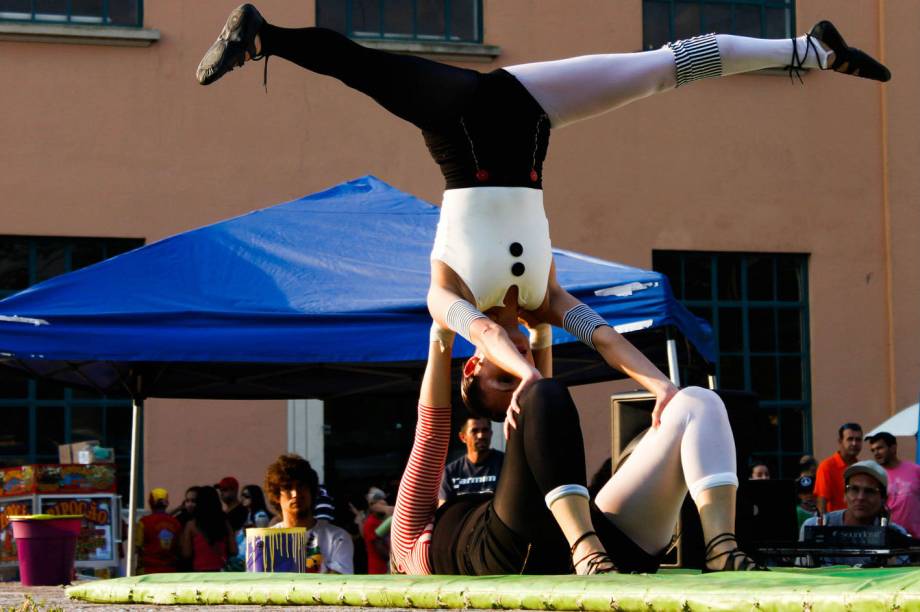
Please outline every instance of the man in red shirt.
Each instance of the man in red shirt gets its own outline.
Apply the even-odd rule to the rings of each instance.
[[[827,512],[846,509],[844,474],[845,469],[856,462],[862,447],[862,427],[856,423],[845,423],[838,429],[838,450],[819,464],[815,478],[814,493],[819,514],[823,515]]]
[[[139,522],[137,539],[139,551],[139,569],[145,574],[178,572],[179,553],[178,542],[182,526],[178,520],[167,512],[169,504],[168,493],[164,488],[153,488],[150,493],[148,500],[151,511],[149,515],[142,517]]]

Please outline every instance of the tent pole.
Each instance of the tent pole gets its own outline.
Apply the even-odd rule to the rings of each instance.
[[[672,338],[667,338],[667,356],[669,372],[669,378],[676,387],[680,387],[680,376],[678,366],[677,347],[676,340]]]
[[[137,494],[139,451],[139,432],[143,409],[143,399],[134,398],[132,402],[132,422],[129,488],[129,501],[128,524],[126,548],[126,567],[125,576],[130,577],[135,575],[135,563],[136,551],[134,543],[137,519]]]

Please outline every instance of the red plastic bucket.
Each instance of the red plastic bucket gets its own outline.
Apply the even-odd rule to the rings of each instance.
[[[69,584],[73,578],[77,539],[80,533],[83,519],[82,515],[26,515],[10,517],[13,529],[13,536],[16,541],[21,583],[26,586],[48,586]]]

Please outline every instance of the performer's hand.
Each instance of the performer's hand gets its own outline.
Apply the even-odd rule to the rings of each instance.
[[[679,390],[673,384],[669,383],[659,390],[655,392],[656,398],[656,404],[652,413],[652,427],[657,429],[660,425],[661,421],[661,416],[667,405]]]
[[[524,392],[537,381],[541,379],[542,375],[534,367],[529,374],[522,378],[517,388],[512,395],[509,407],[506,413],[506,417],[503,428],[506,441],[510,436],[510,429],[516,429],[516,425],[515,414],[520,413],[521,408],[519,403],[519,399]]]

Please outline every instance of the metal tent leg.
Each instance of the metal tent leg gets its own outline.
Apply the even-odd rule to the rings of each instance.
[[[680,378],[678,362],[676,340],[668,338],[666,343],[667,349],[667,356],[669,372],[669,377],[674,385],[679,388],[680,386]]]
[[[140,446],[139,442],[140,428],[144,404],[143,399],[134,399],[132,403],[132,419],[131,452],[129,486],[129,500],[128,523],[126,547],[126,576],[130,577],[135,575],[135,559],[136,555],[134,543],[137,520],[137,499],[138,467]]]

